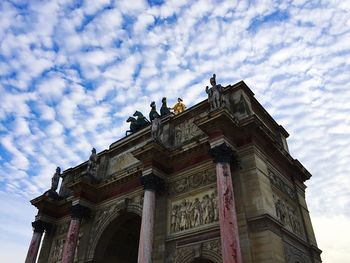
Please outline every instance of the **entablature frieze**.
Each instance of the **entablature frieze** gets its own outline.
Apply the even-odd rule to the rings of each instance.
[[[297,194],[295,189],[292,184],[285,179],[283,179],[283,176],[278,173],[274,171],[270,168],[268,168],[267,172],[268,172],[267,176],[272,186],[272,187],[277,189],[289,198],[293,200],[297,200]]]
[[[215,168],[212,163],[203,164],[200,168],[197,167],[191,170],[186,171],[174,176],[168,180],[168,188],[169,188],[168,192],[170,196],[174,196],[179,195],[198,188],[212,184],[216,182],[216,175]]]

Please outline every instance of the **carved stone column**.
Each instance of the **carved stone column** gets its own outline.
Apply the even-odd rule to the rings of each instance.
[[[154,230],[155,205],[156,196],[156,192],[161,189],[162,183],[162,179],[158,176],[151,174],[143,176],[140,179],[145,191],[144,196],[141,227],[139,243],[138,258],[138,263],[152,263],[153,242]]]
[[[62,263],[71,263],[74,261],[74,257],[78,239],[79,235],[79,231],[81,220],[82,218],[88,214],[89,210],[88,208],[78,204],[72,206],[71,211],[72,212],[70,225],[69,228],[66,239],[63,251],[62,259]]]
[[[32,221],[33,231],[34,229],[32,238],[28,251],[26,258],[25,263],[35,263],[36,261],[40,245],[42,238],[43,232],[48,229],[48,224],[40,220],[37,220],[33,222]]]
[[[238,231],[237,218],[234,197],[232,179],[231,174],[230,163],[234,160],[235,156],[233,150],[224,143],[210,149],[209,153],[213,158],[216,164],[217,184],[219,207],[219,218],[223,261],[224,263],[240,263],[242,262]]]

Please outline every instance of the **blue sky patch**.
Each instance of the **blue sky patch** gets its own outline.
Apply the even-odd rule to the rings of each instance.
[[[266,16],[258,16],[253,19],[252,20],[248,28],[248,31],[253,32],[254,32],[258,31],[260,27],[266,26],[270,24],[277,24],[281,22],[286,21],[289,19],[290,14],[286,11],[285,11],[278,10]]]

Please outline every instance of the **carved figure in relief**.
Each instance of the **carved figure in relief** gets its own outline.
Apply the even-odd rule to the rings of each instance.
[[[176,225],[177,227],[177,220],[178,222],[177,218],[178,208],[180,208],[176,205],[174,205],[171,212],[171,231],[173,232],[177,231]]]
[[[276,215],[278,219],[281,223],[287,227],[288,227],[294,232],[298,234],[302,234],[302,229],[300,220],[299,220],[296,209],[289,205],[288,205],[287,201],[283,201],[282,199],[278,198],[275,197],[277,196],[273,196],[275,200],[275,203]]]
[[[209,196],[210,195],[205,195],[203,198],[202,202],[203,216],[203,223],[205,224],[210,223],[210,206],[209,201],[210,203]]]
[[[202,224],[202,215],[201,210],[202,212],[201,205],[201,204],[198,198],[195,198],[195,200],[193,206],[193,227],[194,227],[198,226]]]
[[[57,166],[56,171],[52,178],[51,182],[51,186],[50,190],[52,191],[56,191],[58,187],[60,176],[61,178],[61,170],[59,166],[58,168]]]
[[[211,198],[213,203],[213,213],[214,211],[213,216],[214,216],[213,221],[218,221],[219,219],[218,210],[218,206],[217,193],[216,191],[211,194]]]
[[[214,110],[222,106],[223,105],[222,92],[223,87],[222,86],[218,84],[217,86],[216,81],[216,74],[213,74],[212,78],[210,78],[210,81],[211,87],[206,86],[206,92],[208,95],[208,100],[210,105],[210,109],[213,110]]]
[[[192,208],[192,203],[189,201],[187,201],[186,204],[186,223],[185,228],[188,229],[192,227],[193,218],[192,211],[193,211]]]
[[[180,214],[180,223],[179,228],[181,231],[186,229],[187,223],[187,217],[186,212],[187,208],[187,204],[186,200],[182,200],[184,201],[181,203],[180,212],[179,210]]]

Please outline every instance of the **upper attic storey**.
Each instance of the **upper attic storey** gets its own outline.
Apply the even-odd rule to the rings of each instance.
[[[159,113],[154,102],[150,104],[151,110],[147,117],[138,111],[126,121],[130,124],[130,129],[126,132],[126,136],[111,144],[109,148],[97,154],[95,149],[93,149],[89,160],[75,167],[65,170],[61,176],[63,181],[58,195],[54,193],[58,186],[52,186],[48,193],[52,197],[64,197],[70,195],[72,187],[77,181],[84,180],[90,185],[102,188],[112,183],[127,181],[126,178],[135,177],[134,185],[139,184],[138,179],[148,160],[145,156],[153,155],[157,157],[156,163],[168,174],[173,173],[180,169],[193,165],[196,160],[210,159],[208,154],[209,144],[224,137],[238,150],[247,145],[253,145],[266,152],[279,162],[286,164],[299,181],[303,182],[311,177],[308,171],[296,160],[290,156],[286,139],[289,135],[285,129],[275,121],[255,98],[254,94],[243,81],[224,87],[216,83],[215,73],[210,80],[210,85],[202,89],[209,95],[207,99],[187,109],[180,97],[173,113],[167,105],[166,98],[163,98]],[[201,153],[191,156],[186,153],[196,151]]]

